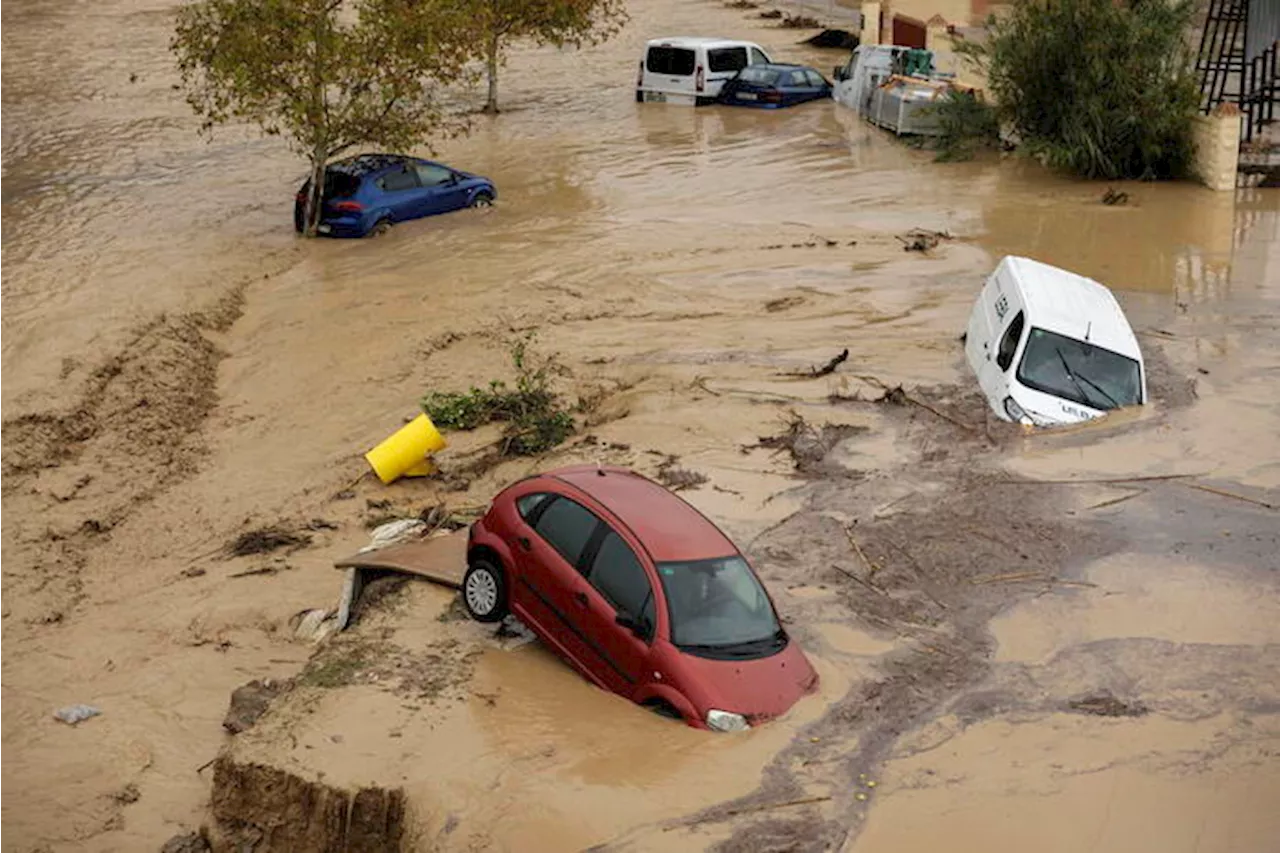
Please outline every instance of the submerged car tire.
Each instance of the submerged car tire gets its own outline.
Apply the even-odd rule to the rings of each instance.
[[[391,230],[392,226],[391,220],[387,218],[379,219],[368,233],[369,237],[378,237],[386,235]]]
[[[493,206],[494,198],[492,194],[487,191],[479,191],[472,199],[470,203],[470,207],[475,208],[488,208]]]
[[[506,583],[503,571],[488,560],[481,558],[475,560],[467,570],[462,583],[462,596],[464,605],[469,615],[476,621],[490,623],[502,620],[508,614]]]

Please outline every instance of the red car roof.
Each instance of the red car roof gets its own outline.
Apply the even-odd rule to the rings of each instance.
[[[662,486],[634,472],[619,467],[590,465],[568,467],[547,472],[542,475],[569,483],[607,508],[628,527],[656,562],[701,560],[728,556],[739,553],[731,540],[710,521],[688,503]]]

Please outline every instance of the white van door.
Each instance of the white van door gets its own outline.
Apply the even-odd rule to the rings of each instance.
[[[650,45],[646,52],[642,81],[643,100],[660,102],[691,100],[695,93],[694,75],[698,64],[698,56],[693,48],[674,45]]]

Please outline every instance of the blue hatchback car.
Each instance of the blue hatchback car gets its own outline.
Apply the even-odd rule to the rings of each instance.
[[[496,187],[489,179],[457,170],[443,164],[403,155],[363,154],[330,164],[326,171],[318,233],[339,237],[360,237],[385,233],[395,223],[465,208],[490,206],[497,197]],[[299,190],[295,202],[294,222],[296,231],[303,231],[305,203],[311,186],[309,178]]]
[[[720,94],[721,101],[727,105],[746,106],[761,108],[780,108],[818,99],[832,97],[832,85],[817,70],[806,66],[778,63],[745,66],[737,75],[725,83]]]

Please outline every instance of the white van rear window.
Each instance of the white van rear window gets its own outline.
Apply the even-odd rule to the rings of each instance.
[[[651,73],[678,76],[688,76],[694,74],[695,64],[695,54],[693,50],[682,48],[662,46],[654,46],[649,48],[646,59],[646,69]]]
[[[746,47],[710,49],[707,53],[710,72],[736,72],[748,65],[748,56]]]

